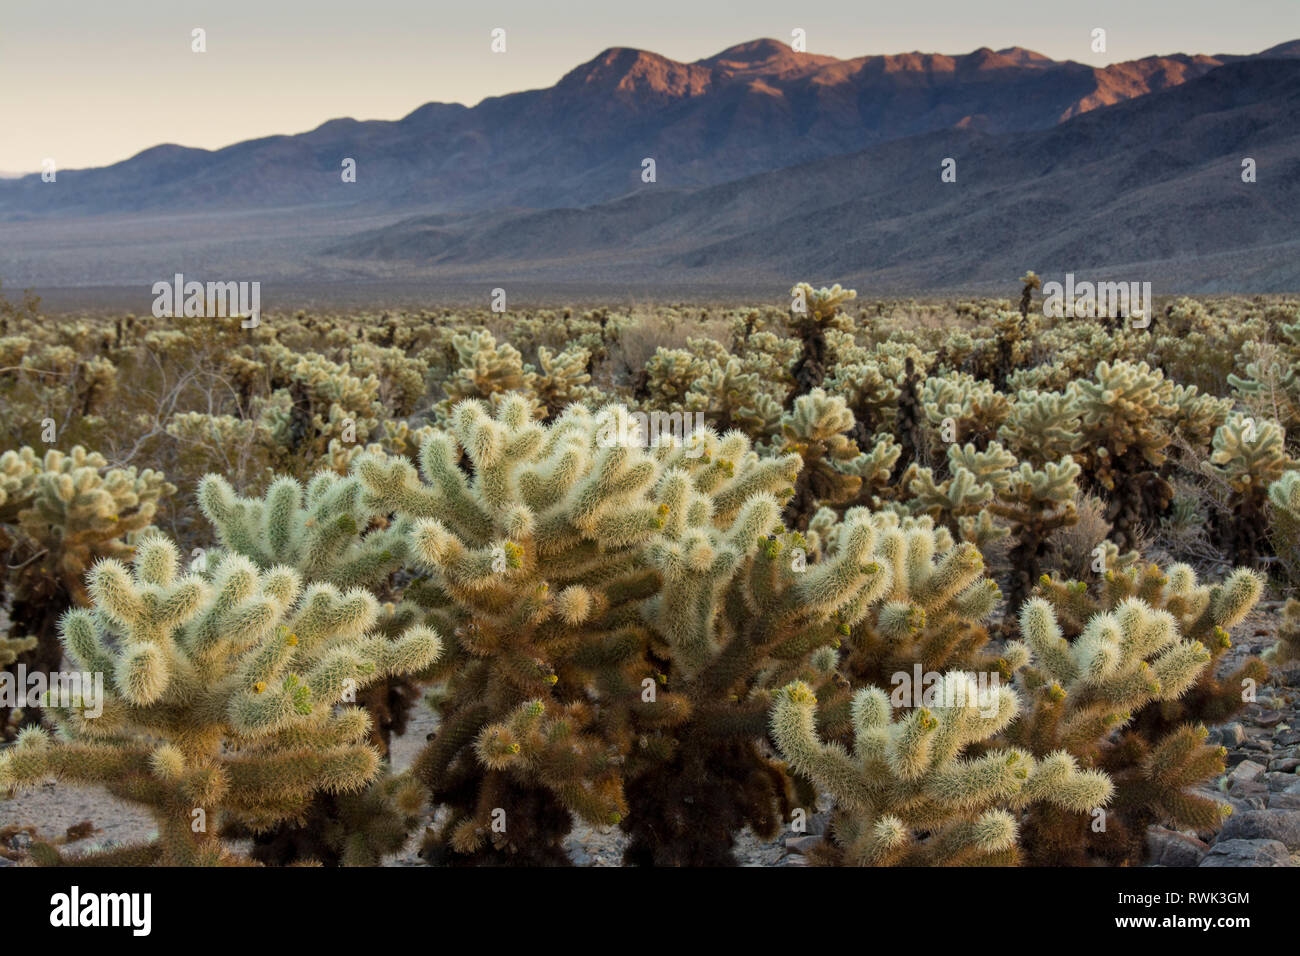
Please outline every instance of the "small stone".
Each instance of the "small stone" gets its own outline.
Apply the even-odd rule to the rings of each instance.
[[[1296,776],[1292,773],[1269,772],[1263,776],[1263,781],[1271,792],[1280,792],[1284,790],[1292,783],[1296,782]]]
[[[1261,727],[1272,727],[1282,722],[1283,718],[1283,714],[1277,710],[1263,710],[1256,713],[1249,718],[1254,725]]]
[[[1245,729],[1241,723],[1233,722],[1222,726],[1218,728],[1216,736],[1219,744],[1228,747],[1240,746],[1246,739]]]
[[[1199,867],[1288,867],[1292,865],[1290,856],[1285,845],[1275,840],[1230,839],[1217,842],[1200,862]]]
[[[1259,778],[1265,771],[1265,766],[1250,760],[1245,760],[1236,765],[1228,775],[1230,784],[1249,783]]]
[[[822,837],[817,835],[804,835],[802,836],[790,837],[785,840],[785,847],[790,853],[799,854],[805,854],[812,848],[822,842]]]
[[[1300,793],[1284,792],[1279,793],[1271,793],[1269,799],[1267,807],[1270,810],[1296,810],[1300,811]]]
[[[1266,800],[1269,791],[1267,786],[1262,781],[1246,781],[1232,784],[1228,791],[1229,796],[1246,803],[1252,800]]]
[[[1150,860],[1153,865],[1176,867],[1196,867],[1209,849],[1208,844],[1194,837],[1159,826],[1152,826],[1147,833],[1147,844],[1150,856]]]
[[[1226,820],[1220,833],[1220,841],[1243,840],[1268,840],[1280,842],[1290,849],[1300,849],[1300,811],[1284,810],[1260,810],[1232,815]]]

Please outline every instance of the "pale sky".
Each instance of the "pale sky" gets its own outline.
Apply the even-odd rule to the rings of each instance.
[[[161,142],[212,148],[268,134],[302,132],[332,118],[397,119],[429,101],[476,103],[484,97],[551,85],[566,72],[610,46],[638,46],[679,60],[694,61],[737,43],[768,36],[788,42],[795,27],[807,31],[808,51],[842,57],[910,51],[964,53],[980,47],[1024,46],[1050,56],[1097,65],[1165,53],[1251,53],[1300,36],[1300,0],[865,0],[574,0],[552,5],[531,0],[448,2],[418,0],[0,0],[0,172],[36,171],[48,156],[62,169],[111,164]],[[498,27],[506,29],[507,53],[492,54],[489,34]],[[1098,26],[1108,31],[1105,54],[1090,51],[1091,31]],[[191,30],[206,30],[207,53],[191,53]]]

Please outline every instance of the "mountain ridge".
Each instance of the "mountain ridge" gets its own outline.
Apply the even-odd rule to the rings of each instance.
[[[914,52],[843,59],[794,51],[779,41],[760,37],[688,64],[631,47],[612,47],[570,70],[551,87],[486,98],[474,106],[427,102],[398,120],[331,119],[306,132],[256,138],[210,151],[164,143],[104,168],[60,171],[56,189],[35,174],[0,182],[0,217],[9,218],[315,205],[359,213],[392,210],[460,212],[514,206],[558,208],[603,202],[637,186],[644,158],[655,158],[660,181],[687,187],[707,185],[857,150],[919,133],[962,126],[996,132],[1045,129],[1083,113],[1187,82],[1231,61],[1300,56],[1300,39],[1251,56],[1167,54],[1098,67],[1048,58],[1019,46],[953,55]],[[357,159],[358,182],[344,185],[338,172],[344,156]]]

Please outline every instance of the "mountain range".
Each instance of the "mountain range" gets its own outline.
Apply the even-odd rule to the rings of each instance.
[[[253,267],[280,279],[351,276],[551,278],[593,283],[651,279],[665,286],[701,280],[846,279],[912,291],[972,286],[1019,269],[1135,269],[1185,291],[1227,288],[1236,282],[1259,291],[1300,288],[1295,256],[1300,206],[1300,40],[1249,56],[1176,54],[1098,67],[1054,60],[1018,47],[950,56],[917,53],[845,59],[799,53],[774,40],[756,40],[689,64],[626,47],[607,50],[546,88],[487,99],[473,107],[430,102],[398,121],[333,120],[306,134],[261,138],[210,151],[165,144],[103,169],[61,170],[54,185],[35,175],[0,182],[0,279],[40,285],[119,284],[171,273],[179,261],[208,270]],[[339,166],[345,157],[356,159],[356,183],[342,183]],[[956,182],[941,181],[940,162],[955,159]],[[1241,181],[1244,158],[1255,160],[1257,182]],[[655,182],[642,182],[645,158],[655,159]]]

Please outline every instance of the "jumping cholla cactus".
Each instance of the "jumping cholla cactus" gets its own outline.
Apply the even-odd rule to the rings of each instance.
[[[104,456],[77,446],[69,454],[51,449],[41,458],[30,446],[0,455],[0,549],[5,550],[10,569],[0,586],[9,596],[9,637],[21,642],[31,639],[17,659],[31,671],[47,672],[58,665],[61,653],[56,631],[58,619],[69,607],[88,603],[83,575],[99,558],[128,558],[136,537],[151,525],[160,501],[177,490],[154,470],[108,469]],[[0,733],[4,733],[15,715],[0,707]],[[29,723],[38,718],[40,710],[31,707],[22,718]]]
[[[703,412],[714,427],[723,431],[736,428],[757,439],[767,438],[778,430],[782,413],[780,401],[771,391],[771,379],[765,381],[759,370],[747,368],[749,364],[733,356],[721,360],[711,359],[704,363],[683,398],[682,405],[687,412]]]
[[[830,288],[815,289],[807,283],[799,283],[791,289],[793,319],[792,324],[797,337],[802,341],[802,350],[792,369],[795,384],[790,397],[805,394],[815,387],[821,386],[830,370],[827,351],[827,329],[851,328],[851,321],[839,311],[842,304],[857,297],[856,291],[844,289],[837,283]]]
[[[1080,475],[1080,466],[1068,455],[1055,462],[1049,462],[1039,469],[1024,461],[997,490],[995,499],[988,505],[989,512],[1010,522],[1010,533],[1015,542],[1008,555],[1011,571],[1010,607],[1018,607],[1039,579],[1043,560],[1048,553],[1051,535],[1058,530],[1077,524],[1078,516],[1075,502],[1079,492],[1075,479]]]
[[[997,442],[990,442],[984,451],[979,451],[973,443],[949,445],[947,451],[947,479],[939,482],[931,468],[910,468],[899,483],[905,484],[912,496],[907,504],[912,513],[928,515],[964,540],[983,546],[1006,535],[1007,529],[993,525],[988,504],[1009,485],[1017,460]]]
[[[198,486],[198,502],[224,549],[247,558],[264,570],[279,565],[289,565],[307,578],[342,585],[372,585],[402,566],[409,553],[409,525],[400,521],[385,527],[370,527],[382,519],[365,499],[365,489],[358,477],[341,477],[331,472],[320,472],[304,487],[292,477],[280,477],[271,484],[264,499],[239,497],[221,475],[206,475]]]
[[[1269,508],[1272,519],[1271,532],[1275,551],[1293,583],[1300,583],[1300,470],[1286,472],[1269,487]]]
[[[1179,411],[1173,400],[1173,386],[1159,370],[1153,371],[1146,363],[1108,362],[1098,362],[1093,380],[1080,380],[1073,385],[1083,430],[1082,452],[1085,476],[1096,486],[1105,490],[1108,502],[1106,518],[1112,525],[1120,547],[1131,547],[1138,539],[1141,525],[1161,517],[1172,503],[1173,489],[1161,472],[1171,438],[1170,421]]]
[[[1278,631],[1278,642],[1264,654],[1264,661],[1270,666],[1283,666],[1300,660],[1300,600],[1292,598],[1287,601],[1284,609],[1282,622]]]
[[[547,420],[555,418],[567,405],[578,402],[590,404],[603,404],[600,390],[590,385],[591,377],[589,370],[591,351],[580,347],[566,349],[557,353],[545,346],[538,346],[538,370],[533,381],[535,391],[539,401],[544,406]]]
[[[1064,455],[1072,455],[1080,449],[1083,442],[1078,409],[1071,394],[1060,392],[1042,392],[1032,389],[1022,389],[1017,395],[1006,420],[999,429],[998,435],[1000,442],[1021,460],[1041,465],[1049,461],[1059,461]]]
[[[340,592],[329,584],[305,584],[294,570],[279,565],[263,571],[241,556],[226,556],[208,574],[180,574],[177,548],[159,534],[140,542],[132,569],[113,559],[98,563],[88,577],[94,609],[69,611],[62,624],[63,647],[76,668],[105,676],[102,700],[67,700],[51,710],[61,732],[56,739],[41,728],[28,728],[0,759],[0,786],[35,786],[51,776],[66,783],[103,785],[112,795],[147,806],[158,824],[157,840],[106,852],[101,862],[174,865],[208,865],[240,862],[217,838],[219,826],[233,822],[256,832],[304,815],[317,792],[359,792],[379,770],[379,754],[365,743],[370,718],[357,707],[339,707],[356,688],[383,677],[423,669],[439,655],[440,640],[433,630],[416,625],[396,641],[372,632],[378,603],[364,590]]]
[[[1054,812],[1038,817],[1026,838],[1033,860],[1083,863],[1098,857],[1114,863],[1139,862],[1145,852],[1145,831],[1152,822],[1199,829],[1216,829],[1223,813],[1221,805],[1188,790],[1222,771],[1224,751],[1205,745],[1205,724],[1222,722],[1243,706],[1243,683],[1267,676],[1259,660],[1250,659],[1234,674],[1218,678],[1215,665],[1230,643],[1227,631],[1243,619],[1258,599],[1262,585],[1257,575],[1241,569],[1219,586],[1200,585],[1191,569],[1179,564],[1165,574],[1153,565],[1105,574],[1097,599],[1081,583],[1046,580],[1020,613],[1023,643],[1008,646],[1008,655],[1030,655],[1035,663],[1022,671],[1021,680],[1033,703],[1028,715],[1007,734],[1036,753],[1062,746],[1085,764],[1105,770],[1116,783],[1116,799],[1103,830],[1092,830],[1087,819]]]
[[[823,505],[842,505],[860,498],[864,491],[882,490],[888,484],[891,471],[902,449],[884,436],[867,455],[848,435],[854,428],[854,419],[844,400],[819,388],[795,399],[792,410],[782,416],[779,450],[798,454],[804,463],[786,511],[790,525],[805,531],[813,514]]]
[[[1112,790],[1109,780],[1099,772],[1078,770],[1072,757],[1059,751],[1039,761],[1022,749],[997,749],[967,757],[966,750],[986,744],[1015,719],[1020,705],[1011,688],[981,688],[969,674],[949,672],[934,688],[937,707],[917,707],[896,717],[885,692],[877,687],[857,691],[852,702],[853,753],[836,742],[821,743],[815,730],[815,697],[806,683],[794,682],[776,696],[771,718],[772,736],[796,772],[807,776],[834,796],[837,805],[831,828],[836,849],[822,852],[823,859],[853,865],[1011,865],[1018,861],[1016,812],[1040,802],[1077,812],[1106,803]]]
[[[1275,422],[1257,420],[1237,413],[1213,433],[1213,453],[1204,466],[1206,471],[1222,479],[1229,489],[1226,505],[1229,510],[1220,523],[1219,533],[1230,558],[1237,563],[1251,563],[1258,558],[1267,539],[1267,522],[1265,511],[1270,486],[1298,463],[1287,454],[1284,429]]]
[[[930,428],[930,446],[932,455],[953,443],[974,443],[979,450],[984,450],[1011,412],[1011,402],[989,382],[979,380],[965,373],[950,373],[942,376],[929,376],[920,389],[920,401]]]
[[[560,845],[573,813],[599,825],[620,822],[631,832],[628,862],[728,862],[733,837],[745,824],[774,835],[787,786],[779,768],[760,753],[770,679],[797,677],[808,655],[865,612],[882,575],[871,560],[872,528],[863,522],[835,526],[811,542],[781,528],[779,491],[788,494],[800,467],[798,455],[761,459],[738,431],[720,437],[707,429],[645,449],[627,434],[627,413],[616,405],[595,414],[573,405],[547,429],[530,422],[525,404],[506,400],[494,419],[477,403],[457,407],[450,434],[436,434],[420,453],[425,485],[406,462],[363,459],[357,471],[382,507],[414,519],[413,549],[430,577],[407,591],[454,635],[447,691],[438,698],[442,729],[417,761],[417,772],[452,814],[426,845],[426,855],[440,860],[447,849],[479,858],[564,862]],[[473,466],[472,479],[456,466],[462,450]]]
[[[533,397],[536,373],[525,366],[521,353],[509,343],[498,343],[494,335],[484,329],[464,334],[456,334],[452,340],[459,366],[442,384],[447,397],[435,407],[439,423],[445,423],[458,401],[469,398],[489,400],[511,391]],[[545,407],[534,401],[529,414],[539,418],[545,414]]]
[[[1278,327],[1278,341],[1272,343],[1255,340],[1244,341],[1238,363],[1244,365],[1245,375],[1228,374],[1227,381],[1245,402],[1276,419],[1287,429],[1300,428],[1300,370],[1300,319],[1289,324],[1281,322]]]
[[[871,435],[892,430],[897,415],[900,390],[892,377],[878,362],[869,361],[860,363],[838,363],[824,383],[827,392],[843,398],[855,418],[855,430],[850,436],[863,448]]]
[[[970,543],[956,544],[945,528],[936,529],[928,518],[900,520],[896,514],[881,513],[867,516],[877,533],[874,557],[888,572],[889,582],[881,601],[847,631],[843,669],[855,685],[895,686],[901,677],[910,681],[916,667],[924,674],[951,671],[1001,672],[1004,679],[1011,677],[1003,662],[985,649],[990,637],[984,623],[993,613],[1001,595],[995,582],[984,576],[985,566],[979,550]],[[823,703],[827,729],[838,731],[846,729],[848,713],[841,695],[833,695]],[[859,511],[846,512],[846,521],[860,517]]]

